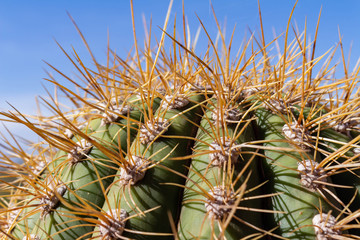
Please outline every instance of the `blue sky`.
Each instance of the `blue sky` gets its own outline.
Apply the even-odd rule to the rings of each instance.
[[[35,95],[44,95],[43,84],[51,88],[42,78],[47,77],[45,70],[53,72],[43,61],[47,61],[71,76],[74,70],[55,42],[54,38],[69,52],[73,46],[83,59],[89,59],[83,44],[67,13],[71,14],[85,36],[97,58],[101,61],[106,55],[107,40],[108,32],[110,37],[110,46],[120,55],[125,55],[133,44],[133,39],[129,1],[111,0],[106,1],[80,0],[47,1],[43,0],[27,1],[1,0],[0,6],[0,111],[11,109],[6,100],[25,113],[35,113]],[[323,6],[317,45],[317,55],[323,53],[339,41],[338,26],[341,31],[345,52],[349,51],[352,42],[352,53],[351,64],[355,64],[360,52],[360,13],[360,2],[355,0],[342,1],[332,0],[300,0],[295,10],[293,19],[302,31],[306,17],[308,32],[313,38],[318,15]],[[235,38],[241,42],[248,27],[253,30],[260,30],[257,0],[212,0],[217,17],[222,24],[226,21],[229,31],[236,25],[237,31]],[[287,21],[295,1],[289,0],[260,0],[265,33],[267,42],[273,38],[273,28],[278,33],[285,32]],[[160,37],[161,31],[155,26],[162,26],[164,21],[169,1],[134,0],[134,8],[136,23],[140,41],[143,35],[142,20],[142,15],[149,19],[151,15],[155,34]],[[192,1],[185,0],[185,9],[191,29],[194,33],[199,25],[196,14],[200,17],[211,34],[215,38],[216,28],[209,0]],[[177,15],[180,21],[182,1],[175,0],[172,10],[172,18]],[[13,126],[8,125],[18,133],[22,130]]]

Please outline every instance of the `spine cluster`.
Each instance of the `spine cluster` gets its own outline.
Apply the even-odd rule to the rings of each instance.
[[[109,239],[314,239],[323,240],[360,238],[359,223],[360,201],[359,142],[359,90],[358,66],[351,74],[346,68],[346,75],[341,79],[334,79],[331,57],[326,60],[324,56],[317,58],[307,52],[314,51],[313,44],[307,44],[304,35],[296,33],[295,41],[286,43],[278,61],[271,57],[270,47],[277,41],[264,45],[253,36],[238,49],[236,57],[230,58],[231,42],[228,46],[220,28],[220,47],[210,39],[206,55],[197,55],[190,43],[184,45],[176,34],[170,36],[165,30],[156,48],[150,48],[150,36],[141,52],[136,44],[135,58],[123,59],[114,54],[105,66],[95,62],[96,70],[85,67],[78,56],[71,60],[82,76],[83,85],[75,83],[75,91],[52,78],[47,79],[56,85],[73,106],[65,108],[52,96],[53,102],[43,101],[53,112],[52,116],[35,116],[40,122],[32,121],[30,117],[12,112],[0,112],[4,120],[26,125],[44,140],[31,144],[32,152],[28,153],[19,144],[3,138],[5,151],[0,155],[0,166],[10,170],[1,172],[1,203],[0,207],[1,239]],[[325,62],[316,76],[312,70],[321,61]],[[170,52],[165,46],[164,38],[171,42]],[[14,158],[23,159],[22,163],[15,162]],[[62,73],[67,80],[76,82]]]

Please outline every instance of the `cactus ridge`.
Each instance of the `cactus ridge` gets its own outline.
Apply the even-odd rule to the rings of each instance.
[[[218,26],[219,40],[215,43],[200,20],[201,25],[208,39],[208,46],[204,54],[198,54],[195,49],[197,38],[191,40],[184,31],[186,42],[182,42],[176,32],[175,22],[173,31],[165,28],[169,22],[169,14],[166,19],[160,41],[153,48],[150,35],[141,51],[135,36],[135,50],[124,60],[109,50],[107,65],[101,65],[93,57],[95,69],[86,66],[76,52],[73,57],[61,48],[80,74],[82,81],[76,81],[50,65],[63,79],[55,80],[51,75],[48,80],[62,93],[68,106],[59,103],[58,95],[41,98],[45,106],[53,113],[49,116],[26,116],[15,110],[0,113],[2,120],[24,124],[42,139],[39,143],[30,143],[31,153],[27,152],[18,139],[12,135],[10,140],[3,136],[1,145],[5,151],[0,153],[0,166],[9,170],[1,170],[0,189],[2,196],[0,208],[1,239],[105,239],[109,240],[122,239],[309,239],[327,240],[336,239],[360,239],[360,211],[359,90],[358,65],[352,73],[345,68],[345,75],[340,80],[334,77],[331,61],[336,50],[317,57],[307,54],[315,51],[315,42],[307,43],[306,34],[295,33],[294,41],[286,41],[277,61],[270,48],[280,43],[278,37],[267,44],[253,35],[238,49],[235,57],[230,57],[234,35],[227,44],[224,31]],[[317,75],[313,74],[315,67],[320,66]],[[23,159],[22,163],[15,162],[14,158]],[[70,81],[71,88],[63,80]]]

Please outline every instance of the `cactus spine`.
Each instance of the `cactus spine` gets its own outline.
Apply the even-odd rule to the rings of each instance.
[[[150,38],[140,52],[136,43],[135,58],[124,60],[117,56],[104,67],[95,61],[96,71],[84,66],[77,55],[71,60],[80,72],[86,85],[79,84],[63,74],[81,93],[64,86],[58,80],[48,79],[75,105],[71,111],[63,109],[52,96],[43,102],[55,113],[50,117],[36,117],[42,121],[37,123],[18,112],[0,112],[4,121],[16,122],[26,125],[45,141],[33,145],[33,154],[26,153],[19,145],[3,139],[6,152],[1,154],[1,166],[11,169],[1,179],[2,199],[0,213],[2,239],[246,239],[359,239],[359,156],[358,135],[359,95],[354,86],[358,85],[358,69],[339,80],[332,78],[327,60],[316,77],[312,77],[312,70],[324,57],[308,59],[306,53],[313,45],[306,45],[306,39],[298,34],[294,41],[286,44],[279,63],[269,57],[268,46],[253,47],[257,41],[254,36],[244,44],[235,59],[230,58],[231,42],[228,46],[220,28],[221,49],[214,43],[204,28],[209,38],[209,46],[204,56],[197,55],[189,42],[183,45],[176,34],[165,30],[155,49],[150,48]],[[166,35],[173,45],[167,52],[164,42]],[[13,162],[13,157],[22,157],[24,164]],[[341,96],[334,100],[333,95]]]

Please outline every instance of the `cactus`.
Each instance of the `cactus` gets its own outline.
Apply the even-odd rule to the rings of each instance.
[[[162,35],[155,48],[150,47],[150,36],[141,52],[135,40],[135,57],[124,60],[114,54],[105,67],[95,61],[96,70],[86,67],[77,54],[74,59],[64,51],[80,73],[84,86],[54,69],[75,85],[74,90],[51,77],[47,80],[54,84],[72,105],[71,111],[61,106],[57,98],[49,94],[49,100],[42,98],[45,105],[53,112],[53,116],[36,116],[37,122],[17,111],[1,112],[2,120],[24,124],[40,136],[44,141],[31,144],[32,153],[26,152],[14,136],[10,139],[3,138],[0,166],[10,170],[2,170],[1,185],[1,239],[310,239],[359,239],[360,191],[358,115],[359,115],[358,68],[339,79],[332,77],[331,55],[314,78],[313,70],[326,56],[308,57],[307,52],[315,50],[314,43],[306,43],[306,35],[297,34],[293,42],[285,42],[284,51],[277,63],[268,50],[277,39],[267,45],[253,36],[242,45],[235,59],[230,58],[231,41],[227,46],[223,32],[219,27],[221,49],[214,42],[202,26],[210,41],[205,56],[200,57],[190,43],[183,44],[176,35],[167,30],[169,14]],[[165,38],[172,43],[169,52],[165,46]],[[16,162],[12,158],[21,158],[23,163]]]

